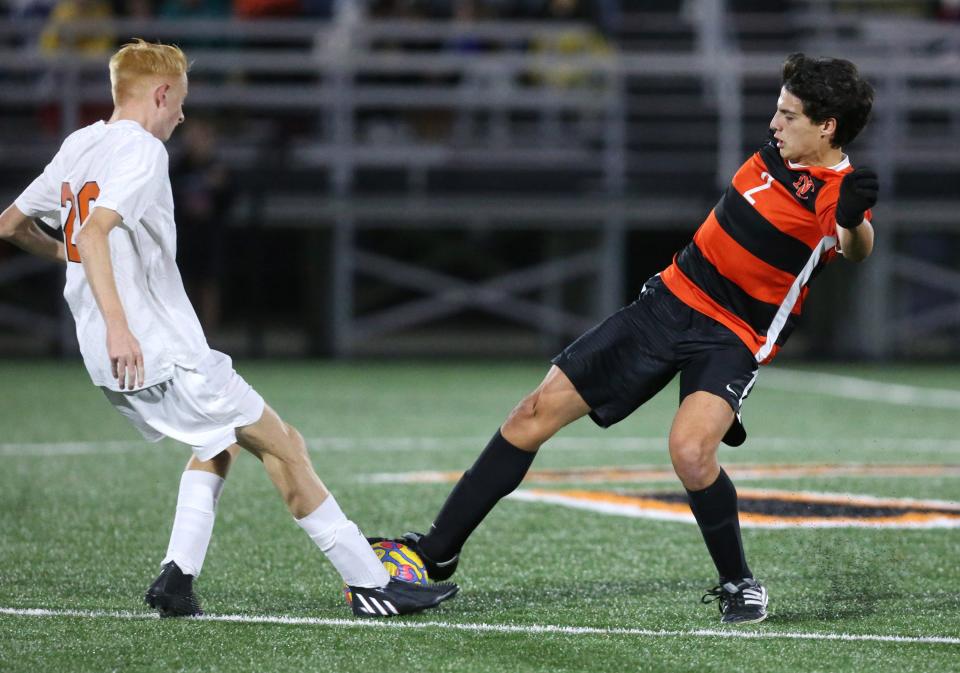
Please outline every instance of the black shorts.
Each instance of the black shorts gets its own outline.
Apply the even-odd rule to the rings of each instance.
[[[552,360],[568,377],[591,409],[590,416],[600,427],[608,427],[625,418],[662,389],[680,372],[680,401],[693,392],[706,391],[726,399],[736,414],[736,418],[723,439],[729,446],[738,446],[746,440],[746,432],[740,417],[741,406],[755,383],[759,365],[750,351],[731,330],[709,317],[689,307],[671,293],[656,275],[647,281],[638,299],[582,335]]]

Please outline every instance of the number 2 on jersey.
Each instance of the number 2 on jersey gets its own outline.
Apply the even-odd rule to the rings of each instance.
[[[92,181],[84,184],[75,197],[68,182],[63,182],[61,186],[61,208],[66,208],[69,203],[69,212],[63,221],[64,237],[67,259],[72,262],[81,263],[80,254],[73,240],[75,226],[78,232],[89,213],[91,205],[99,196],[100,190],[96,182]]]
[[[762,172],[760,177],[766,180],[765,184],[752,188],[744,192],[743,196],[751,205],[755,205],[756,201],[752,195],[757,192],[771,188],[775,178],[765,171]]]

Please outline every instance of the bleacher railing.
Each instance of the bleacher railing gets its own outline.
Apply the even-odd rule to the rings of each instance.
[[[188,110],[228,111],[231,117],[304,114],[318,118],[316,134],[297,143],[287,158],[297,166],[322,172],[329,178],[319,199],[278,190],[237,206],[239,214],[254,213],[262,225],[333,229],[335,243],[329,258],[335,269],[332,298],[313,307],[331,317],[333,350],[344,355],[375,336],[418,324],[472,305],[567,338],[623,302],[624,240],[630,229],[695,227],[742,160],[755,147],[774,104],[784,52],[743,50],[727,24],[708,12],[696,19],[659,14],[646,16],[668,35],[672,26],[693,31],[697,39],[676,51],[626,52],[611,43],[589,53],[565,54],[549,47],[565,35],[593,33],[582,24],[487,22],[303,21],[80,21],[60,27],[62,45],[81,35],[137,36],[182,44],[193,62]],[[957,178],[960,154],[945,149],[960,146],[960,41],[957,32],[923,21],[905,31],[887,18],[858,18],[842,32],[810,10],[784,18],[797,24],[799,45],[853,59],[878,89],[874,121],[854,149],[856,162],[879,168],[885,196],[876,210],[879,233],[876,254],[858,278],[857,317],[851,330],[858,353],[877,357],[895,354],[917,339],[960,324],[960,274],[930,262],[916,263],[900,245],[897,233],[960,232],[960,193],[916,197],[897,188],[901,174],[912,171]],[[367,226],[586,229],[596,232],[595,248],[473,286],[406,261],[389,259],[358,248],[356,232]],[[10,119],[30,108],[58,105],[63,135],[79,125],[85,104],[110,104],[105,55],[62,50],[44,53],[38,46],[43,23],[0,21],[0,115]],[[423,176],[430,171],[540,170],[571,166],[593,176],[580,194],[425,194]],[[426,300],[373,315],[355,315],[354,277],[361,273],[431,294]],[[442,137],[421,138],[398,132],[384,139],[363,126],[369,111],[396,115],[441,108],[454,120]],[[593,313],[576,315],[553,303],[521,300],[517,293],[548,288],[587,275],[597,280]],[[10,170],[21,164],[26,175],[39,170],[59,141],[0,135],[0,153]],[[947,290],[957,300],[918,315],[890,300],[903,280]],[[380,166],[407,171],[407,192],[388,196],[357,192],[356,172]],[[706,172],[713,178],[706,192],[645,192],[633,186],[638,177],[654,172],[684,180]],[[58,320],[18,306],[0,305],[0,323],[50,336]],[[262,158],[263,137],[251,132],[223,149],[233,162],[255,167]],[[17,259],[0,267],[0,282],[9,282],[43,267]],[[763,17],[738,16],[739,25],[759,31]]]

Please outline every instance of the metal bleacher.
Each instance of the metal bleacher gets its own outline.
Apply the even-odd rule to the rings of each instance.
[[[193,60],[188,113],[212,116],[230,132],[219,152],[239,172],[241,189],[230,219],[238,237],[248,239],[244,272],[253,306],[270,306],[272,288],[254,279],[268,277],[278,262],[255,250],[258,237],[289,231],[297,252],[299,353],[439,352],[457,340],[450,325],[425,341],[403,340],[453,316],[466,316],[473,353],[501,347],[479,337],[485,314],[526,334],[529,350],[544,350],[577,334],[622,303],[632,290],[628,254],[641,256],[656,232],[692,233],[740,161],[762,141],[779,85],[779,69],[787,52],[798,50],[851,57],[878,88],[874,122],[851,153],[881,170],[885,198],[877,210],[878,252],[857,276],[853,319],[845,312],[851,350],[869,357],[909,354],[920,340],[960,326],[960,275],[942,261],[915,258],[909,237],[933,233],[957,244],[960,158],[943,148],[960,146],[960,49],[956,27],[915,19],[905,31],[903,17],[843,13],[825,0],[796,3],[780,11],[733,11],[721,0],[708,0],[677,10],[622,11],[612,35],[598,42],[594,28],[580,23],[408,21],[372,20],[353,10],[328,21],[125,21],[74,24],[63,29],[178,42]],[[0,21],[0,185],[8,202],[57,148],[61,136],[84,122],[89,110],[110,105],[104,55],[43,54],[35,47],[42,24]],[[0,326],[70,348],[70,318],[41,311],[0,291]],[[27,257],[0,258],[0,290],[51,269]],[[908,298],[924,282],[951,297],[918,314]],[[248,352],[272,352],[260,320],[250,318]],[[59,134],[36,129],[37,112],[52,106],[59,110]],[[564,51],[569,42],[596,48]]]

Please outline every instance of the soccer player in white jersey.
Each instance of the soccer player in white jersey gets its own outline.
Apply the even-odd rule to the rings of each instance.
[[[230,357],[209,348],[176,266],[176,229],[165,142],[184,119],[183,103],[188,91],[188,62],[179,47],[136,41],[121,48],[109,61],[114,110],[111,120],[98,122],[70,134],[46,168],[0,216],[0,236],[31,253],[66,263],[65,297],[74,316],[81,353],[93,383],[101,388],[109,402],[151,442],[167,436],[191,446],[194,452],[181,479],[176,518],[162,572],[146,593],[146,601],[164,617],[202,614],[192,586],[201,569],[213,527],[216,505],[231,462],[241,446],[259,458],[296,521],[322,550],[351,589],[354,615],[369,617],[402,614],[433,607],[457,593],[456,585],[415,585],[391,579],[357,526],[346,517],[312,468],[302,435],[283,421],[233,369]],[[32,218],[64,230],[63,244],[45,235]]]

